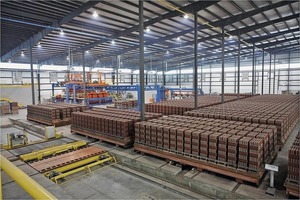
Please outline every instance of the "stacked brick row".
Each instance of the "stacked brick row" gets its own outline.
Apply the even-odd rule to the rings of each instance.
[[[129,100],[125,101],[115,101],[114,103],[114,107],[122,109],[134,108],[138,106],[138,100]]]
[[[134,123],[140,121],[140,113],[137,111],[127,111],[112,108],[108,109],[100,108],[93,108],[93,110],[82,112],[76,112],[72,113],[71,132],[77,133],[110,142],[119,145],[126,147],[132,145],[134,138]],[[153,113],[145,113],[145,120],[154,119],[162,116],[161,114]]]
[[[288,172],[287,179],[289,182],[293,182],[298,184],[299,186],[299,162],[300,142],[300,131],[299,131],[297,136],[295,140],[289,150],[288,157]]]
[[[19,109],[18,104],[17,102],[9,102],[4,101],[0,102],[0,113],[1,115],[6,114],[18,114],[19,112],[18,113]]]
[[[69,124],[71,123],[71,114],[74,112],[80,111],[81,112],[86,110],[86,106],[79,105],[67,104],[61,103],[55,104],[50,103],[50,104],[27,105],[27,119],[30,120],[42,123],[48,125],[53,125],[57,126]]]
[[[172,100],[154,103],[148,104],[145,105],[145,110],[148,112],[161,113],[164,115],[173,115],[171,114],[183,115],[184,112],[193,110],[194,108],[194,98],[186,98],[184,99]],[[221,96],[213,95],[207,95],[203,96],[199,96],[198,99],[198,108],[203,108],[209,106],[216,105],[221,103]],[[237,95],[233,96],[229,95],[224,97],[224,101],[227,102],[233,101],[237,100]],[[242,96],[239,98],[245,98],[249,96],[247,95],[246,96]]]
[[[187,116],[171,115],[171,116],[150,120],[146,122],[139,122],[135,124],[135,145],[146,146],[162,152],[166,151],[171,152],[193,159],[197,159],[212,163],[228,166],[238,169],[259,173],[263,170],[263,164],[269,162],[271,157],[274,157],[277,152],[274,141],[274,137],[277,133],[276,126],[270,125],[266,127],[259,124],[243,123],[227,120],[203,118],[199,118]],[[258,137],[261,135],[268,135],[268,137],[273,139],[265,141],[266,137]],[[268,144],[268,148],[264,148],[264,144]],[[246,130],[251,126],[251,131]]]
[[[277,129],[278,136],[277,137],[279,146],[283,144],[299,120],[299,116],[300,108],[299,102],[300,98],[299,95],[263,95],[244,99],[237,101],[225,103],[221,105],[217,105],[196,110],[186,112],[185,115],[218,119],[223,119],[243,122],[256,123],[267,125],[276,125]]]

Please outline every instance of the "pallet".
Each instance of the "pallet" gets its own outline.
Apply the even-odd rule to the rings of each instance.
[[[219,165],[209,162],[205,162],[205,161],[192,158],[188,158],[181,155],[175,154],[170,152],[162,151],[150,148],[142,145],[136,144],[134,146],[134,150],[169,160],[194,167],[198,169],[204,170],[231,177],[235,178],[238,183],[245,181],[259,185],[262,178],[266,171],[262,169],[259,173],[255,173],[248,171],[249,172],[242,171],[224,166],[223,165]]]
[[[299,198],[299,184],[294,183],[287,180],[286,180],[284,184],[284,185],[286,188],[286,195],[289,196],[289,195],[294,196]]]
[[[52,157],[43,159],[43,160],[32,162],[29,165],[38,171],[42,173],[49,171],[62,166],[68,165],[75,162],[106,152],[98,147],[92,146],[91,146],[74,151],[65,153]]]
[[[77,129],[73,127],[71,127],[71,132],[78,134],[83,135],[103,141],[117,145],[121,146],[125,148],[128,148],[132,146],[133,144],[133,139],[129,137],[123,138],[123,139],[111,136],[100,134],[94,134],[88,131]]]
[[[29,117],[27,117],[27,121],[28,120],[40,123],[51,126],[57,126],[55,127],[69,125],[71,124],[71,121],[69,117],[67,120],[56,120],[51,122],[40,119]]]

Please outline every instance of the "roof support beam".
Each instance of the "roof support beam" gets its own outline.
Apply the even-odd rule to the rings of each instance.
[[[111,40],[116,39],[120,37],[125,36],[133,32],[139,31],[139,25],[137,24],[120,32],[117,34],[113,35],[109,38],[105,39],[101,39],[94,42],[88,44],[76,50],[77,51],[87,50]],[[198,11],[208,7],[218,2],[220,0],[216,0],[214,1],[198,1],[196,2],[183,7],[179,8],[180,10],[185,12]],[[144,22],[144,26],[146,29],[146,27],[154,24],[161,21],[161,20],[168,19],[178,16],[182,15],[182,13],[176,10],[174,10],[155,18],[148,20],[150,21]],[[65,54],[61,55],[54,56],[58,59],[67,55]],[[49,59],[42,61],[42,63],[47,63],[48,60],[49,62]]]
[[[226,26],[242,20],[244,19],[260,13],[273,9],[280,7],[296,2],[298,2],[298,0],[293,0],[289,1],[281,1],[277,3],[276,3],[266,6],[243,13],[240,14],[226,19],[210,23],[210,25],[217,27],[219,27],[223,25]]]
[[[83,12],[87,10],[95,5],[99,3],[99,1],[88,1],[81,6],[70,13],[64,17],[60,20],[58,20],[52,23],[52,25],[47,28],[44,29],[30,38],[28,39],[20,45],[1,57],[1,61],[3,62],[7,60],[15,55],[23,49],[27,49],[34,46],[35,45],[48,34],[54,29],[59,29],[60,26],[66,23]]]
[[[268,10],[283,6],[298,1],[293,0],[291,1],[284,1],[273,4],[257,9],[247,12],[241,14],[236,16],[231,17],[215,22],[209,23],[212,25],[216,27],[221,27],[223,23],[224,25],[225,26],[231,24],[235,22],[240,21],[251,16],[255,15]],[[173,34],[160,38],[151,40],[146,42],[146,45],[150,45],[158,43],[162,41],[168,40],[174,38],[184,35],[193,31],[193,28],[189,28],[191,29],[184,30],[180,32]],[[122,54],[124,53],[135,49],[139,47],[136,44],[135,46],[120,50],[113,55],[117,55]],[[211,28],[210,27],[206,25],[201,25],[201,29]],[[296,28],[291,30],[296,31]],[[290,31],[286,33],[293,32],[289,30]],[[202,42],[200,38],[199,42]],[[252,43],[254,42],[250,42],[248,43]],[[101,57],[105,57],[105,54],[104,56]],[[282,34],[286,34],[284,33],[282,33]]]
[[[246,40],[245,41],[245,42],[250,43],[255,43],[260,42],[265,40],[270,39],[274,37],[275,37],[286,34],[290,33],[299,32],[299,28],[297,27],[298,28],[291,29],[284,31],[282,31],[266,35],[258,37],[253,38]]]

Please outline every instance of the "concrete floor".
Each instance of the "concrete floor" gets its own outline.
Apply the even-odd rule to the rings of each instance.
[[[92,199],[114,199],[118,198],[127,199],[177,199],[198,198],[202,199],[206,197],[181,187],[171,184],[155,177],[130,168],[126,168],[127,166],[117,164],[115,167],[109,167],[95,171],[91,175],[79,177],[78,179],[67,181],[58,186],[54,184],[39,173],[33,173],[34,178],[48,189],[55,195],[61,198]],[[144,156],[135,152],[131,149],[124,149],[107,143],[101,142],[82,136],[70,133],[70,126],[57,127],[57,130],[64,132],[64,136],[70,138],[77,140],[85,140],[108,151],[112,154],[120,156],[125,159],[130,159],[135,163],[142,163],[153,169],[170,174],[178,180],[184,180],[189,179],[189,183],[206,184],[200,186],[203,188],[207,187],[214,188],[214,191],[221,192],[227,192],[231,195],[235,194],[257,199],[285,199],[285,189],[283,186],[286,176],[287,170],[287,158],[288,150],[292,143],[300,127],[299,123],[280,152],[279,152],[274,164],[279,166],[279,173],[275,173],[275,185],[277,192],[275,197],[265,194],[265,191],[269,184],[269,174],[266,175],[259,187],[246,183],[240,184],[227,177],[212,174],[212,173],[192,171],[168,164],[163,160],[150,156]],[[1,116],[1,126],[6,126],[10,124],[9,117],[22,119],[26,119],[26,110],[20,110],[20,115],[9,115]],[[15,182],[3,182],[4,197],[10,198],[13,192],[18,187]],[[12,198],[24,197],[25,198],[29,197],[24,192]],[[9,152],[5,152],[6,157],[15,157]]]

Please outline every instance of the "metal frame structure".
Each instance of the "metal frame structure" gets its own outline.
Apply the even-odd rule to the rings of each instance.
[[[237,91],[239,95],[240,69],[240,57],[253,57],[253,67],[255,63],[255,57],[264,56],[264,53],[275,54],[300,50],[299,11],[299,4],[297,0],[263,1],[227,1],[223,0],[203,1],[168,1],[164,0],[150,1],[109,1],[105,0],[97,1],[76,1],[60,2],[54,1],[34,2],[26,0],[21,2],[13,1],[4,1],[1,5],[1,31],[2,35],[1,52],[1,62],[31,63],[32,96],[34,100],[33,60],[37,60],[39,66],[46,64],[70,65],[71,61],[73,66],[83,66],[83,71],[88,67],[106,66],[114,68],[115,62],[113,61],[116,56],[122,57],[122,67],[129,69],[140,69],[140,86],[145,85],[144,70],[149,70],[155,68],[163,72],[163,84],[165,84],[165,66],[170,70],[189,68],[194,68],[194,78],[193,89],[197,90],[198,66],[210,65],[218,62],[222,63],[222,97],[224,93],[224,74],[225,62],[238,59]],[[140,97],[142,114],[142,120],[144,115],[144,87],[141,86]],[[254,93],[254,86],[252,81],[252,93]],[[117,64],[120,68],[120,59]]]

